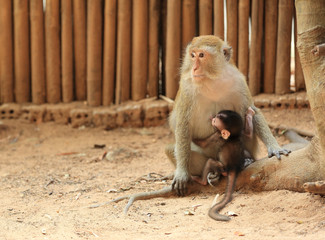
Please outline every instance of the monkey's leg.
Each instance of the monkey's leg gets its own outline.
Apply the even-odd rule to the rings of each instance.
[[[204,168],[208,159],[202,152],[201,148],[192,143],[191,146],[191,158],[189,164],[189,170],[191,175],[197,176],[201,176]],[[175,148],[175,144],[167,144],[165,148],[165,152],[168,158],[172,164],[176,167]]]
[[[232,199],[232,195],[235,185],[237,175],[235,170],[228,172],[227,179],[227,185],[224,198],[219,202],[215,204],[215,205],[211,207],[208,213],[209,216],[214,219],[218,221],[227,221],[231,220],[231,218],[225,215],[223,215],[219,214],[219,211],[226,206],[226,204],[230,202]]]

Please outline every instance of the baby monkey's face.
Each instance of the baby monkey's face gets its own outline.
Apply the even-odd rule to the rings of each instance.
[[[212,126],[216,128],[216,129],[220,131],[224,129],[225,129],[224,125],[221,119],[217,116],[216,116],[212,118]]]

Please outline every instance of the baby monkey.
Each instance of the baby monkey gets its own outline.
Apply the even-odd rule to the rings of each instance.
[[[218,155],[218,160],[210,159],[207,162],[205,166],[201,178],[193,175],[192,179],[203,185],[207,185],[208,175],[210,173],[220,174],[227,177],[227,185],[224,197],[221,201],[215,204],[209,211],[209,216],[215,220],[224,221],[228,221],[231,219],[227,216],[225,216],[218,213],[227,203],[231,201],[233,191],[234,191],[235,184],[238,173],[246,167],[245,165],[246,159],[251,159],[250,154],[245,150],[242,138],[244,134],[248,137],[252,136],[253,129],[252,118],[255,113],[253,109],[249,108],[246,115],[245,128],[241,116],[237,113],[233,111],[227,110],[220,111],[212,120],[212,124],[216,131],[215,133],[206,139],[202,140],[194,140],[195,143],[203,148],[208,146],[212,142],[217,140],[222,142],[221,149]]]
[[[200,139],[192,140],[195,144],[203,148],[205,148],[211,143],[222,138],[225,142],[231,135],[233,139],[236,135],[241,134],[241,131],[237,132],[239,128],[238,129],[238,124],[242,124],[241,118],[236,112],[230,111],[225,110],[220,112],[215,117],[211,119],[212,126],[216,129],[216,132],[207,138],[198,140]],[[227,172],[224,164],[220,161],[213,159],[208,159],[203,170],[201,177],[197,176],[192,176],[193,180],[203,185],[207,185],[209,178],[209,174],[213,174],[217,179],[221,176],[219,175],[227,176]],[[253,116],[255,115],[255,111],[249,106],[245,118],[245,126],[243,132],[243,134],[249,138],[252,138],[253,134]],[[244,149],[244,154],[245,160],[243,164],[242,169],[249,165],[254,161],[248,151]],[[229,115],[227,122],[224,118]],[[235,119],[232,123],[231,119]]]

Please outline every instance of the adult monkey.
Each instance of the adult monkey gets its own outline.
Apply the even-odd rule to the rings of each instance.
[[[192,175],[201,175],[207,159],[216,157],[220,149],[220,143],[216,142],[203,149],[193,143],[192,139],[205,139],[214,133],[214,129],[210,123],[211,116],[215,116],[220,110],[226,109],[235,111],[241,115],[243,119],[248,108],[251,107],[256,113],[253,119],[254,129],[253,137],[245,139],[245,147],[255,159],[256,158],[257,142],[257,135],[267,147],[269,157],[275,156],[280,159],[280,154],[288,155],[289,151],[281,148],[272,134],[262,113],[255,107],[244,76],[240,72],[231,62],[232,49],[226,43],[216,36],[211,35],[195,37],[192,42],[187,46],[181,69],[181,77],[179,90],[176,98],[174,107],[169,120],[170,125],[175,135],[175,144],[166,145],[166,153],[169,158],[176,167],[172,187],[178,195],[183,196],[187,191],[187,187]]]

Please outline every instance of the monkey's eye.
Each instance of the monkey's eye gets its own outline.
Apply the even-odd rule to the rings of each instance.
[[[199,57],[202,58],[204,57],[204,53],[199,53]]]
[[[195,54],[193,53],[191,53],[191,57],[194,58],[195,56]]]

